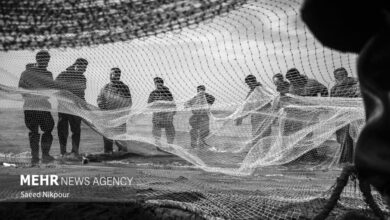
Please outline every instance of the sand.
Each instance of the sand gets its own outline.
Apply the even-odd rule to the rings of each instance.
[[[251,176],[232,176],[219,173],[209,173],[195,167],[186,161],[176,156],[159,156],[149,157],[133,155],[127,155],[126,157],[92,162],[83,165],[80,161],[70,161],[66,163],[56,162],[49,164],[42,164],[36,167],[29,167],[28,161],[19,160],[15,162],[16,167],[10,167],[0,166],[0,202],[18,202],[18,204],[6,203],[0,207],[0,215],[7,217],[11,215],[17,218],[30,219],[37,217],[48,219],[84,219],[93,214],[103,219],[111,218],[152,219],[199,219],[203,218],[242,219],[302,219],[311,218],[323,208],[331,192],[331,188],[341,169],[325,170],[311,170],[300,164],[292,164],[285,166],[276,166],[258,169]],[[111,176],[122,177],[126,176],[134,178],[132,184],[125,186],[20,186],[20,175],[27,174],[53,174],[63,177],[104,177]],[[20,112],[13,112],[14,117],[10,117],[10,112],[2,112],[0,116],[1,123],[0,148],[2,153],[28,153],[27,131]],[[363,210],[367,209],[358,191],[351,182],[347,187],[338,207],[331,214],[331,220],[349,210]],[[103,138],[83,124],[82,129],[82,137],[81,152],[102,152]],[[70,194],[69,198],[56,199],[48,198],[43,199],[21,198],[21,191],[35,192],[46,191],[56,191]],[[59,147],[55,132],[53,132],[55,139],[51,151],[53,155],[59,155]],[[38,202],[50,202],[44,204],[26,203],[31,201]]]

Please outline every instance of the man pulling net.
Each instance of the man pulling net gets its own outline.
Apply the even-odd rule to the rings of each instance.
[[[205,93],[206,89],[204,85],[197,86],[197,95],[185,103],[185,106],[192,108],[192,115],[189,120],[189,123],[191,127],[190,133],[191,139],[191,147],[196,148],[202,148],[206,145],[206,138],[210,132],[209,123],[210,125],[209,111],[209,107],[215,102],[215,97],[206,92]]]

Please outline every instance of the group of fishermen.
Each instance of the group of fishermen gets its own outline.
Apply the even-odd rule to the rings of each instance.
[[[47,70],[50,59],[50,55],[47,51],[43,50],[36,53],[36,63],[27,64],[26,69],[21,75],[18,87],[29,90],[56,89],[67,92],[65,95],[75,97],[85,101],[86,79],[84,75],[88,65],[88,61],[83,58],[76,59],[75,63],[62,72],[54,80],[52,73]],[[51,113],[47,110],[51,110],[51,105],[47,97],[29,93],[23,93],[25,123],[29,131],[29,139],[33,164],[39,163],[39,152],[41,147],[42,156],[41,158],[43,163],[53,162],[54,158],[49,154],[53,139],[52,132],[54,128],[54,120]],[[60,103],[59,108],[57,128],[60,146],[60,152],[61,156],[79,157],[79,151],[81,128],[81,123],[82,119],[78,116],[66,113]],[[112,68],[110,74],[110,82],[102,88],[97,98],[98,107],[103,110],[111,110],[128,107],[132,106],[132,98],[130,90],[128,86],[120,80],[121,72],[120,68]],[[208,112],[204,110],[193,110],[193,114],[190,119],[191,129],[191,145],[194,147],[205,144],[204,140],[209,133],[209,119]],[[175,130],[173,122],[174,111],[166,112],[161,111],[153,113],[153,128],[152,133],[158,144],[160,141],[162,129],[165,129],[168,143],[172,144],[175,136]],[[155,89],[149,96],[147,103],[153,103],[157,101],[173,101],[173,96],[169,89],[164,84],[163,78],[158,77],[154,78]],[[197,87],[198,95],[187,102],[185,106],[190,107],[198,105],[204,94],[209,105],[213,104],[215,99],[212,95],[205,93],[206,87],[202,85]],[[103,137],[104,147],[104,153],[113,153],[113,144],[116,143],[118,147],[118,151],[127,151],[126,147],[108,138]],[[66,148],[69,132],[69,126],[72,133],[72,149],[68,153]],[[39,133],[39,129],[43,132],[42,137]]]
[[[287,93],[299,96],[323,96],[321,97],[329,96],[328,88],[316,80],[308,78],[307,76],[303,75],[296,69],[292,68],[287,71],[286,78],[289,82],[285,81],[282,74],[278,74],[274,75],[273,80],[278,92],[283,96]],[[361,97],[359,83],[357,79],[349,76],[347,70],[341,67],[334,70],[333,72],[336,83],[330,90],[330,97],[335,97],[354,98]],[[353,155],[354,145],[353,140],[350,134],[350,125],[347,125],[336,131],[336,140],[341,146],[341,155],[339,163],[353,162]],[[299,126],[299,123],[295,123],[295,130],[297,125]],[[313,150],[313,154],[317,154],[317,152]]]
[[[73,95],[85,101],[86,79],[84,75],[89,62],[83,58],[78,58],[75,63],[57,76],[54,81],[52,73],[47,69],[50,58],[48,51],[43,50],[36,53],[36,63],[26,65],[26,70],[22,73],[19,83],[20,88],[31,90],[48,89],[56,89],[69,92],[68,94]],[[53,139],[52,132],[55,123],[50,112],[43,109],[51,109],[50,103],[45,97],[24,93],[25,101],[24,106],[25,124],[30,131],[29,136],[33,164],[39,163],[39,141],[41,147],[43,164],[55,159],[49,154]],[[192,148],[201,148],[207,145],[206,138],[210,132],[209,108],[215,101],[215,97],[207,92],[205,85],[199,85],[197,89],[197,94],[183,105],[187,108],[192,108],[192,115],[189,120],[191,143]],[[288,93],[300,96],[329,96],[328,89],[322,84],[299,73],[297,69],[293,68],[287,71],[285,80],[282,74],[274,75],[273,80],[280,95],[284,96]],[[110,81],[101,90],[97,98],[98,107],[103,110],[112,110],[132,106],[132,97],[129,87],[120,80],[121,72],[120,68],[112,68],[110,74]],[[81,125],[82,118],[75,115],[59,112],[57,126],[61,156],[79,157],[79,152]],[[152,133],[157,144],[160,144],[162,129],[165,129],[168,144],[173,144],[175,136],[175,128],[173,122],[176,111],[159,111],[153,113],[152,124],[153,124]],[[348,76],[347,71],[343,68],[339,68],[334,71],[334,76],[337,84],[331,89],[330,96],[335,97],[360,97],[359,88],[357,80]],[[147,103],[152,104],[158,101],[174,102],[174,98],[168,87],[165,86],[162,78],[154,77],[155,90],[150,93]],[[341,145],[349,145],[345,149],[352,153],[353,148],[348,126],[337,131],[337,139]],[[247,95],[247,99],[256,89],[262,86],[253,75],[249,75],[244,79],[250,90]],[[253,136],[258,135],[258,126],[261,116],[252,113],[251,117],[252,131]],[[103,136],[104,153],[112,153],[115,141]],[[69,126],[72,133],[72,150],[68,153],[66,148],[69,131]],[[127,151],[126,147],[117,143],[118,151]],[[269,126],[262,134],[267,135],[272,134]],[[240,125],[244,117],[236,118],[236,124]],[[39,127],[43,133],[41,138],[39,132]]]
[[[21,75],[19,82],[19,87],[25,89],[31,90],[50,89],[56,89],[68,92],[66,95],[75,96],[85,102],[86,79],[84,75],[88,65],[88,61],[83,58],[76,59],[75,63],[62,72],[54,80],[52,73],[47,69],[50,59],[50,55],[47,51],[43,50],[36,53],[36,63],[26,65],[26,69]],[[52,132],[55,124],[52,116],[50,112],[44,110],[51,110],[51,105],[47,97],[25,93],[23,95],[25,100],[24,105],[25,124],[29,130],[29,139],[31,150],[32,160],[32,164],[37,164],[39,161],[39,144],[42,152],[42,163],[48,163],[55,159],[49,154],[53,139]],[[58,122],[57,127],[60,146],[60,152],[62,156],[79,157],[79,151],[81,128],[81,123],[82,119],[78,116],[66,113],[62,111],[65,106],[59,105]],[[98,104],[101,109],[108,110],[113,108],[108,102],[110,93],[119,94],[123,96],[124,100],[119,107],[131,106],[131,96],[129,87],[120,80],[121,71],[117,68],[111,68],[110,83],[106,84],[101,91],[98,97]],[[112,152],[113,144],[113,140],[103,137],[105,152]],[[72,133],[72,149],[68,153],[66,148],[69,132],[69,126]],[[40,137],[39,129],[44,133]]]

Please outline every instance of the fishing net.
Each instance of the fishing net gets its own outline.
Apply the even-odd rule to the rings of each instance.
[[[353,148],[364,122],[364,108],[358,94],[358,83],[338,89],[338,95],[327,96],[336,83],[332,71],[343,66],[352,78],[356,76],[355,55],[341,53],[322,47],[308,31],[299,16],[300,1],[225,1],[62,1],[1,1],[1,54],[0,115],[1,119],[0,160],[5,164],[27,165],[31,162],[29,141],[52,142],[50,154],[61,155],[56,128],[58,113],[80,117],[82,121],[80,153],[89,154],[103,151],[103,136],[126,148],[129,152],[146,157],[147,165],[134,164],[131,159],[112,161],[106,166],[137,167],[136,184],[129,188],[71,188],[61,190],[76,192],[72,200],[127,200],[126,193],[137,191],[133,199],[143,199],[151,203],[175,206],[198,212],[205,217],[286,219],[311,218],[322,209],[331,191],[334,182],[345,162],[352,162]],[[361,195],[351,184],[347,186],[335,214],[347,209],[367,210]],[[288,81],[297,83],[299,92],[282,93],[274,84],[274,74],[284,74],[291,68],[295,68],[300,72]],[[20,187],[3,186],[2,200],[15,200]],[[36,56],[40,48],[49,48],[48,68],[42,66],[42,57]],[[120,82],[110,82],[110,72],[114,66],[121,71]],[[156,157],[171,160],[173,154],[181,162],[155,164]],[[254,87],[248,88],[246,77],[251,74],[258,79]],[[381,208],[386,209],[379,195],[374,193]],[[40,124],[40,134],[31,134]],[[129,95],[125,91],[123,84],[129,87]],[[53,172],[68,176],[55,168]],[[81,66],[78,57],[86,60]],[[44,137],[51,132],[55,138]],[[326,94],[318,88],[326,87]]]

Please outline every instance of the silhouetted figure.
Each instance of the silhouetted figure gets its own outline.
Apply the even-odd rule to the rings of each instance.
[[[308,78],[307,76],[301,74],[296,68],[293,68],[288,70],[286,74],[286,78],[290,81],[289,93],[300,96],[314,96],[312,97],[321,96],[327,96],[329,95],[327,87],[317,81],[318,80]],[[286,130],[291,131],[297,131],[303,128],[304,124],[298,120],[291,121],[291,123]],[[315,160],[320,157],[317,150],[313,149],[307,153],[311,158],[309,159]],[[310,120],[318,120],[318,115],[314,115]],[[310,139],[313,135],[312,131],[305,137]],[[295,112],[294,114],[298,114],[300,112]],[[292,116],[287,116],[290,117]]]
[[[327,96],[329,95],[327,87],[320,83],[316,80],[315,79],[311,79],[305,76],[300,74],[298,70],[296,68],[292,68],[287,71],[286,75],[286,79],[290,81],[291,85],[290,83],[289,93],[300,96]]]
[[[289,92],[290,84],[290,83],[285,80],[282,74],[278,73],[273,76],[273,81],[277,88],[277,91],[282,95],[284,95]]]
[[[165,111],[161,110],[160,112],[154,112],[152,121],[153,125],[153,129],[152,132],[156,142],[159,146],[161,137],[161,132],[162,128],[165,128],[166,135],[168,144],[172,144],[175,136],[175,129],[173,123],[173,117],[176,112],[174,111]],[[154,77],[154,81],[156,89],[151,93],[148,99],[148,103],[152,103],[158,101],[173,101],[173,97],[171,93],[168,88],[164,85],[163,79],[159,77]]]
[[[120,80],[121,74],[121,70],[118,68],[112,68],[110,74],[110,83],[106,84],[101,90],[98,96],[97,101],[99,108],[103,110],[113,110],[122,108],[131,107],[132,103],[132,99],[129,87]],[[118,147],[118,151],[127,152],[127,148],[115,141],[111,139],[107,138],[103,136],[104,146],[104,153],[113,153],[113,146],[114,142]],[[122,131],[126,131],[126,123],[116,128],[114,128]]]
[[[252,135],[255,139],[254,138],[253,143],[255,143],[259,137],[258,137],[262,132],[263,136],[269,136],[271,133],[271,127],[269,126],[264,131],[260,129],[262,124],[267,120],[267,116],[260,113],[266,109],[271,107],[271,104],[268,104],[263,107],[258,106],[253,107],[251,103],[248,103],[251,109],[246,109],[250,111],[251,121],[252,131]],[[249,75],[245,78],[245,82],[248,86],[250,90],[249,91],[246,97],[246,101],[252,94],[256,89],[260,89],[261,85],[261,83],[259,83],[254,75]],[[237,125],[241,125],[244,118],[248,116],[249,115],[245,115],[235,120],[236,124]]]
[[[54,120],[49,110],[51,109],[51,105],[47,97],[36,95],[25,94],[24,96],[25,102],[23,108],[24,108],[25,124],[30,131],[29,134],[29,139],[31,150],[32,160],[32,164],[37,164],[39,161],[39,141],[41,144],[42,158],[42,162],[45,163],[52,161],[54,158],[49,153],[53,139],[52,132],[54,125]],[[31,90],[50,89],[54,89],[53,74],[46,69],[50,60],[50,56],[48,52],[43,50],[36,53],[36,64],[32,65],[27,65],[25,70],[21,75],[19,83],[20,88]],[[39,133],[39,127],[43,131],[42,138]]]
[[[360,132],[355,150],[354,163],[359,182],[373,186],[379,192],[389,209],[390,205],[390,120],[390,87],[388,81],[390,69],[389,61],[390,57],[390,12],[389,1],[366,1],[344,0],[305,0],[301,10],[301,17],[314,36],[324,45],[338,51],[355,53],[359,55],[356,64],[365,111],[365,125]],[[375,212],[380,219],[387,219],[384,215],[377,211]]]
[[[73,65],[69,67],[63,72],[58,75],[55,81],[58,89],[62,90],[66,90],[72,93],[79,98],[85,101],[86,77],[83,75],[86,70],[88,63],[88,61],[82,58],[78,58]],[[79,156],[79,149],[81,130],[81,121],[82,119],[78,116],[66,113],[61,112],[57,113],[59,118],[57,127],[60,146],[60,152],[63,157],[67,154],[66,148],[69,131],[69,125],[72,132],[72,146],[71,155],[75,157]]]
[[[359,91],[359,84],[357,79],[350,77],[348,77],[348,73],[345,68],[342,67],[334,70],[334,76],[336,80],[336,85],[332,87],[331,92],[331,97],[348,97],[352,98],[355,97],[359,97],[360,92]],[[337,142],[341,144],[341,148],[342,150],[339,163],[353,162],[353,158],[354,146],[353,140],[349,133],[350,125],[348,125],[336,131],[336,136]]]
[[[331,97],[349,97],[351,98],[356,97],[360,97],[360,92],[359,83],[357,79],[352,77],[349,77],[347,72],[345,68],[342,67],[335,70],[334,71],[334,78],[335,76],[336,83],[331,89]]]
[[[189,123],[191,127],[190,133],[191,139],[191,145],[193,148],[198,147],[203,148],[206,144],[205,139],[209,134],[210,131],[209,126],[209,105],[213,104],[215,100],[215,97],[205,92],[206,90],[205,85],[201,85],[197,87],[197,95],[195,96],[187,102],[185,104],[186,107],[193,107],[192,111],[193,115],[189,118]]]

